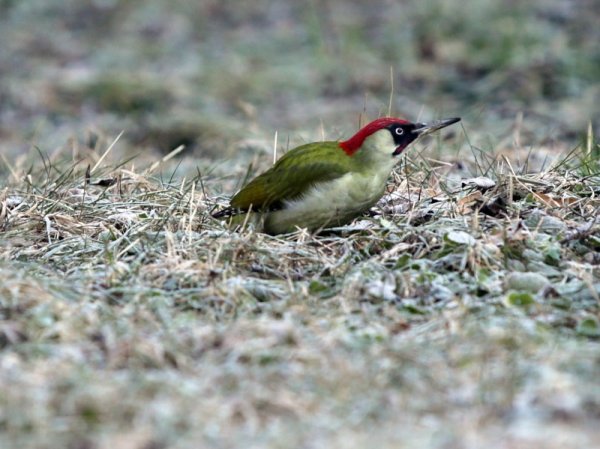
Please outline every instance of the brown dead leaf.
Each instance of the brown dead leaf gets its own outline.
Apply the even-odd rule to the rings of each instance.
[[[568,207],[580,200],[574,197],[568,197],[568,196],[557,198],[549,194],[532,192],[532,196],[538,201],[548,207],[561,208]]]
[[[463,215],[467,214],[472,213],[475,208],[477,208],[478,203],[483,202],[483,194],[478,190],[471,193],[460,199],[457,203],[457,208],[459,213]]]

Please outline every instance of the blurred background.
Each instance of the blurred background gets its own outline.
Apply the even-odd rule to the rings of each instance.
[[[548,145],[567,150],[579,145],[591,121],[597,131],[600,120],[600,4],[598,0],[353,0],[274,1],[180,0],[0,0],[0,152],[10,158],[40,150],[51,155],[58,150],[101,151],[124,129],[117,154],[162,155],[184,143],[184,156],[195,160],[238,157],[262,150],[269,152],[274,133],[278,130],[281,145],[348,135],[358,127],[359,121],[387,114],[391,98],[392,113],[414,120],[462,115],[464,128],[479,146],[494,146],[518,124],[523,145]]]

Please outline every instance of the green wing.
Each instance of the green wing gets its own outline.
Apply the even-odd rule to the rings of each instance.
[[[291,150],[279,159],[273,167],[251,181],[232,198],[230,203],[233,208],[246,211],[252,206],[252,210],[274,210],[280,208],[284,201],[298,198],[316,183],[329,181],[342,176],[353,169],[353,158],[347,156],[339,146],[338,142],[320,142],[307,144]]]

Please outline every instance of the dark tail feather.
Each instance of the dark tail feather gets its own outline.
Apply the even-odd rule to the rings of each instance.
[[[231,207],[227,207],[227,208],[221,210],[213,213],[211,214],[213,218],[219,219],[223,218],[227,218],[237,214],[238,213],[237,209]]]

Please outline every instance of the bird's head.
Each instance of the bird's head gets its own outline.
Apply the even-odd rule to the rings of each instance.
[[[375,120],[366,125],[349,139],[339,143],[340,147],[350,156],[362,153],[371,153],[370,157],[385,158],[392,159],[401,154],[408,145],[418,138],[460,121],[460,118],[452,118],[429,122],[430,123],[413,123],[399,118],[389,117],[383,117]]]

